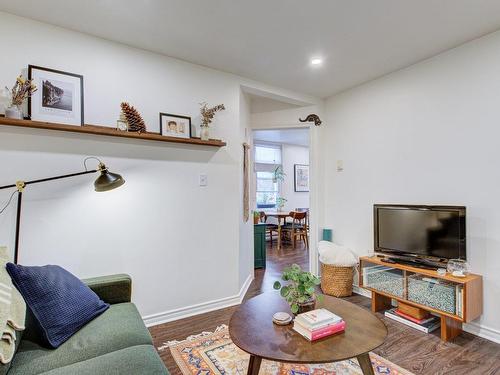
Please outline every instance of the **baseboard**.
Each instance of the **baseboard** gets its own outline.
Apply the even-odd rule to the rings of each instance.
[[[170,310],[163,312],[146,316],[143,316],[143,320],[146,326],[148,327],[173,321],[216,310],[240,304],[242,301],[254,277],[253,273],[248,276],[237,295],[227,297],[216,300],[209,301],[193,305]]]
[[[472,334],[500,344],[500,331],[474,322],[464,324],[463,329],[465,331]]]
[[[478,323],[473,322],[469,323],[465,323],[463,326],[464,331],[485,339],[498,343],[500,343],[500,331],[480,324]],[[366,297],[371,298],[371,292],[356,285],[353,285],[353,291],[358,294],[362,295]]]

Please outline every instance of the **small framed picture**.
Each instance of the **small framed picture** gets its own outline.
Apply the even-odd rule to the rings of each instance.
[[[33,80],[38,89],[28,100],[28,109],[31,120],[66,124],[80,126],[84,125],[84,99],[83,76],[75,74],[42,67],[30,65],[28,67],[28,78]]]
[[[295,192],[309,192],[309,165],[294,164],[294,188]]]
[[[160,134],[166,136],[181,138],[191,138],[191,118],[186,116],[177,115],[165,113],[160,113]]]

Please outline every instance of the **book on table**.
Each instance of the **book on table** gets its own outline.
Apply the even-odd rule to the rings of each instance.
[[[425,333],[430,333],[440,327],[440,318],[436,316],[431,316],[430,318],[426,319],[421,323],[416,323],[414,317],[413,320],[403,317],[400,312],[398,312],[396,308],[391,308],[393,309],[386,310],[384,314],[387,317],[391,319],[399,322],[408,326],[416,329]]]
[[[320,328],[336,323],[341,322],[342,318],[333,313],[328,310],[322,308],[303,313],[298,315],[294,320],[297,321],[303,326],[308,329],[312,330]]]
[[[333,335],[345,331],[345,322],[338,316],[325,309],[318,309],[298,315],[295,319],[293,329],[309,341],[313,341]]]

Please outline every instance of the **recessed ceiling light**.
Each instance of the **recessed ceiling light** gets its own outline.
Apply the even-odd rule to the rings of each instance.
[[[321,65],[323,61],[321,58],[312,58],[311,61],[311,65],[318,66],[316,65]]]

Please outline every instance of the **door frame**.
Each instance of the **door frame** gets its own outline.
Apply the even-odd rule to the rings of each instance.
[[[268,127],[249,127],[252,132],[259,130],[277,130],[296,129],[305,128],[309,130],[309,177],[310,181],[309,202],[309,223],[310,227],[309,250],[309,271],[316,275],[319,275],[319,263],[318,254],[316,250],[319,239],[319,220],[320,216],[319,197],[319,149],[318,127],[308,123],[296,122],[298,123],[289,123],[277,125],[272,125]],[[251,164],[252,171],[253,171],[254,157],[253,152],[254,146],[253,135],[250,142],[252,151]],[[255,179],[252,180],[252,201],[255,205]]]

